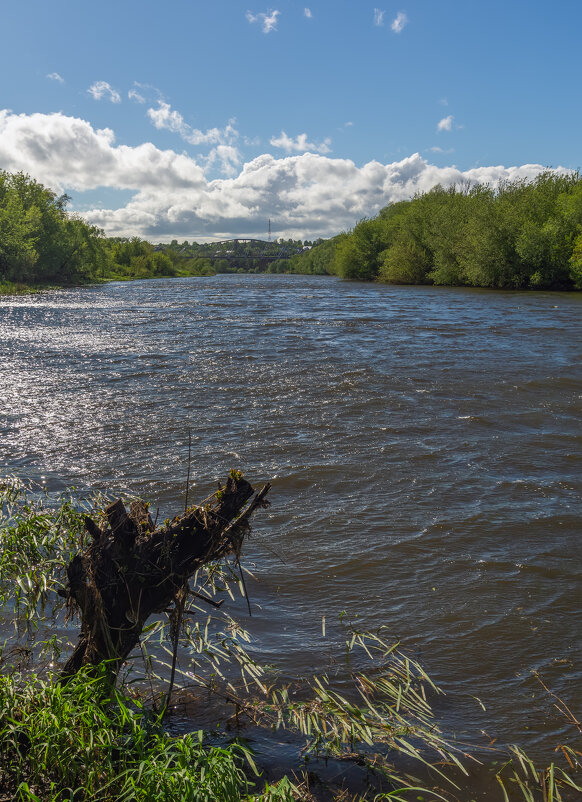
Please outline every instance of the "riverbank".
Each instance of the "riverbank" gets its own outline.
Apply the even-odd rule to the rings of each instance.
[[[57,289],[59,289],[59,287],[55,285],[37,285],[39,284],[30,285],[20,282],[0,282],[0,296],[23,295],[37,294],[41,292]]]
[[[313,799],[284,777],[264,789],[249,749],[239,741],[250,724],[274,731],[281,729],[297,733],[307,754],[357,762],[378,776],[377,790],[399,788],[406,800],[410,776],[384,755],[396,752],[423,771],[424,754],[445,757],[460,769],[459,748],[449,746],[433,720],[428,696],[438,692],[420,666],[376,635],[346,630],[354,684],[350,702],[334,690],[327,677],[294,681],[291,687],[276,680],[245,648],[250,636],[221,608],[221,591],[234,589],[240,581],[227,562],[205,563],[197,570],[190,596],[183,601],[181,623],[172,613],[145,621],[139,647],[127,660],[117,683],[103,661],[70,671],[70,659],[62,668],[74,627],[60,634],[57,627],[80,555],[94,554],[97,520],[105,527],[100,498],[81,500],[67,494],[53,507],[43,493],[31,493],[16,481],[0,482],[0,616],[16,625],[6,636],[0,659],[0,785],[18,799],[60,800],[66,787],[78,798],[120,800],[134,788],[137,800],[270,800]],[[227,732],[212,739],[201,730],[170,736],[175,698],[188,692],[204,691]],[[172,644],[174,655],[169,684],[163,682],[163,643]],[[207,516],[222,508],[224,488],[206,501]],[[365,654],[375,663],[373,678],[365,676],[356,666]],[[103,548],[116,542],[119,532],[103,529],[98,539]],[[75,615],[75,603],[67,601],[68,616]],[[253,784],[262,789],[257,796],[250,791]],[[131,584],[131,572],[124,571],[123,577]],[[79,644],[87,645],[81,633]]]
[[[0,296],[34,295],[55,290],[72,289],[80,288],[90,286],[98,286],[113,282],[126,282],[137,281],[146,279],[151,280],[166,280],[172,278],[204,277],[206,274],[193,274],[185,272],[168,275],[150,276],[132,276],[120,274],[101,278],[94,278],[89,281],[74,283],[69,282],[60,284],[56,283],[43,284],[39,283],[27,284],[23,282],[0,282]]]
[[[65,569],[84,546],[87,511],[97,521],[103,500],[63,496],[55,507],[42,492],[32,494],[10,479],[0,483],[0,615],[15,624],[0,653],[0,792],[20,802],[62,802],[66,795],[93,802],[117,802],[121,799],[205,802],[292,802],[329,802],[346,797],[347,787],[360,800],[440,800],[467,802],[486,791],[488,799],[531,801],[539,791],[545,799],[575,800],[571,792],[580,792],[577,744],[580,728],[559,699],[567,723],[576,737],[560,747],[563,766],[556,760],[538,769],[522,750],[492,746],[479,754],[439,728],[431,702],[441,693],[417,662],[379,634],[344,626],[346,673],[336,670],[328,675],[283,682],[247,651],[248,634],[216,604],[225,583],[234,589],[239,580],[226,563],[198,573],[195,584],[215,610],[200,603],[200,595],[188,603],[180,633],[181,644],[174,695],[161,675],[163,652],[179,651],[172,619],[152,621],[143,634],[139,650],[129,659],[115,689],[109,673],[86,667],[63,682],[60,674],[76,625],[61,634],[57,630]],[[295,736],[283,749],[283,765],[273,772],[270,741],[281,746],[285,733]],[[264,731],[262,749],[255,735],[259,727]],[[204,710],[204,730],[200,726],[200,711]],[[291,748],[296,756],[289,766]]]
[[[20,802],[61,802],[66,799],[108,802],[130,799],[134,802],[238,802],[242,799],[255,802],[289,802],[296,798],[293,785],[286,781],[264,788],[249,750],[242,742],[235,741],[222,747],[211,745],[202,730],[177,738],[168,734],[160,717],[123,691],[105,697],[96,677],[80,676],[64,687],[55,682],[32,678],[25,681],[16,674],[0,677],[0,797]]]

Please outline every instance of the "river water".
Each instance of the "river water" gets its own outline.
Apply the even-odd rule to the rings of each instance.
[[[271,510],[259,514],[245,556],[257,579],[249,584],[254,617],[244,622],[256,637],[258,653],[288,676],[329,669],[329,642],[338,632],[341,611],[365,627],[387,625],[448,694],[436,707],[441,721],[470,741],[488,736],[502,743],[519,742],[535,755],[548,756],[564,734],[563,721],[531,672],[538,670],[548,686],[581,714],[581,519],[582,296],[558,293],[521,293],[349,283],[326,277],[221,275],[215,277],[134,282],[51,292],[38,296],[0,299],[0,470],[58,487],[71,485],[129,491],[150,499],[165,515],[177,513],[183,503],[189,429],[192,436],[194,500],[204,498],[233,466],[242,469],[254,485],[272,479]]]

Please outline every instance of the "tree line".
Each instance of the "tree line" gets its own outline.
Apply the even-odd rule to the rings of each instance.
[[[377,217],[360,221],[351,232],[341,234],[306,254],[292,259],[290,267],[294,272],[327,273],[358,280],[377,280],[400,284],[424,284],[485,287],[503,289],[582,289],[582,179],[578,173],[562,175],[546,171],[530,182],[522,179],[504,183],[496,188],[480,184],[435,188],[410,200],[394,203],[381,210]]]
[[[211,254],[208,245],[176,241],[156,246],[138,237],[106,237],[102,231],[66,209],[70,197],[59,195],[23,173],[0,172],[0,284],[51,285],[77,284],[102,279],[130,279],[169,276],[212,275],[223,272],[251,272],[329,274],[356,280],[377,280],[394,283],[486,287],[504,289],[582,289],[582,179],[578,173],[557,174],[547,170],[531,181],[520,179],[495,187],[479,184],[435,188],[410,200],[389,204],[374,218],[362,219],[352,230],[325,241],[282,240],[264,244],[266,251],[251,259],[247,245],[217,244]],[[273,260],[277,249],[295,253],[288,259]],[[241,248],[240,262],[232,249]]]
[[[26,174],[0,171],[0,286],[28,285],[57,285],[80,284],[103,279],[131,279],[187,275],[211,275],[216,272],[210,260],[193,257],[170,247],[156,246],[138,237],[106,237],[101,229],[89,224],[78,215],[66,210],[70,199],[66,194],[58,195]]]

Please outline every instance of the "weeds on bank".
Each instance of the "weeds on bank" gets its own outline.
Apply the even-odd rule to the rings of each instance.
[[[94,800],[98,802],[136,802],[150,800],[166,802],[214,802],[218,800],[264,799],[281,800],[292,799],[291,786],[269,789],[270,797],[253,797],[248,774],[257,774],[249,749],[236,742],[225,748],[205,745],[202,731],[172,739],[164,730],[160,717],[146,710],[139,701],[128,699],[117,692],[112,699],[102,699],[100,680],[81,674],[65,686],[52,682],[33,679],[23,683],[18,675],[0,678],[0,790],[18,800],[53,802],[68,800]]]
[[[73,555],[82,545],[85,539],[83,516],[75,499],[71,496],[61,499],[56,509],[48,505],[46,497],[41,493],[32,498],[17,481],[6,481],[0,485],[0,608],[11,612],[16,627],[20,630],[24,627],[30,633],[38,628],[40,623],[54,618],[62,606],[58,602],[58,590],[62,588],[66,566]]]
[[[54,509],[44,494],[30,495],[13,480],[0,484],[0,613],[14,621],[13,634],[0,654],[0,785],[0,793],[17,800],[112,802],[116,800],[252,800],[268,802],[312,799],[307,782],[283,780],[256,793],[257,771],[249,749],[237,742],[223,748],[207,745],[201,732],[172,739],[163,728],[162,715],[170,700],[161,691],[166,681],[160,675],[164,651],[175,665],[175,633],[172,615],[152,621],[143,634],[140,652],[125,680],[135,684],[132,699],[117,690],[112,698],[103,701],[98,680],[81,675],[65,686],[16,671],[45,653],[54,661],[67,646],[51,627],[59,620],[63,630],[62,590],[67,563],[85,545],[84,511],[94,516],[104,501],[99,497],[82,502],[73,496],[62,497]],[[225,594],[233,598],[233,587],[245,595],[244,579],[238,562],[204,567],[197,576],[179,627],[183,666],[178,672],[177,688],[203,687],[234,707],[236,721],[245,716],[258,726],[292,730],[304,737],[303,753],[355,762],[384,779],[384,791],[360,799],[459,799],[455,779],[467,773],[468,754],[441,732],[433,716],[429,697],[440,692],[421,667],[379,633],[360,632],[345,624],[345,657],[352,684],[340,694],[325,675],[282,688],[273,673],[259,664],[249,651],[250,635],[220,607]],[[568,767],[552,764],[541,772],[517,746],[496,776],[501,801],[560,802],[565,791],[582,791],[577,781],[582,754],[570,746],[559,747]],[[569,722],[581,732],[580,724],[566,707]]]
[[[0,281],[0,296],[5,295],[26,295],[37,294],[45,291],[59,289],[59,286],[55,285],[38,285],[36,284],[30,285],[18,282]]]

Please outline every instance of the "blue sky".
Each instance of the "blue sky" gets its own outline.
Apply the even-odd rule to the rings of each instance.
[[[25,171],[57,191],[68,191],[74,208],[111,234],[140,235],[153,241],[265,235],[269,217],[278,236],[331,236],[387,204],[434,186],[467,179],[492,183],[513,177],[531,177],[545,167],[580,168],[580,133],[582,126],[580,37],[582,6],[580,0],[541,2],[534,0],[412,0],[369,3],[364,0],[310,0],[309,4],[258,0],[169,0],[162,2],[122,0],[92,4],[78,0],[23,0],[0,7],[0,168]]]

